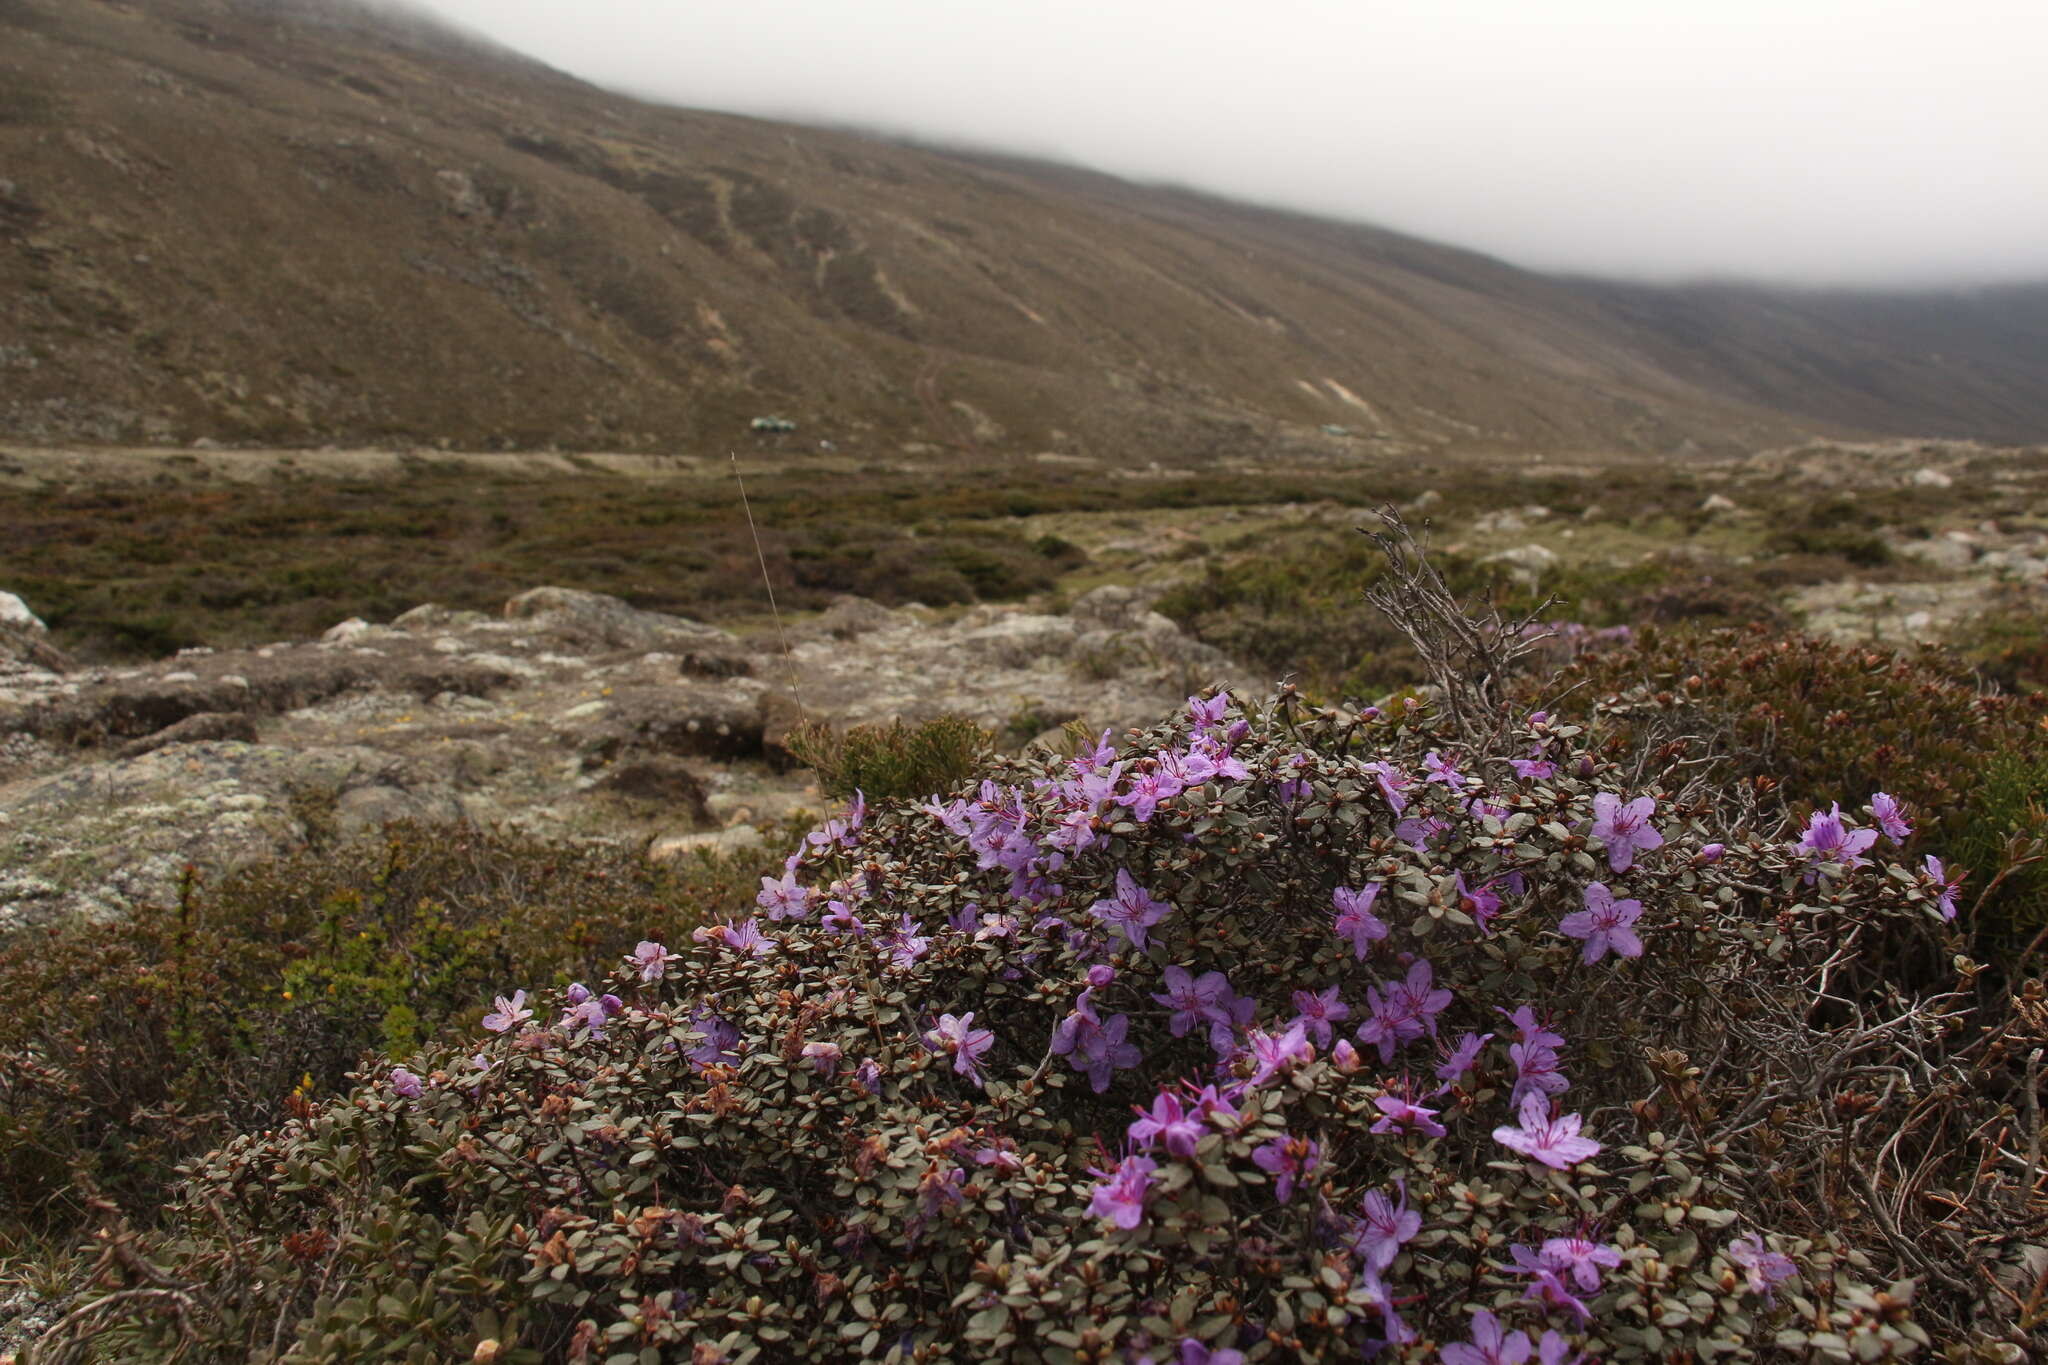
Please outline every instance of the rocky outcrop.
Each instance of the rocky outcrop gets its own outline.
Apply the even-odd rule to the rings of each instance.
[[[48,641],[46,625],[20,597],[10,592],[0,591],[0,673],[26,669],[57,672],[67,671],[72,665],[69,659]]]
[[[0,931],[67,913],[117,914],[172,899],[188,862],[207,874],[398,819],[472,819],[560,837],[620,840],[677,854],[695,848],[746,846],[795,809],[824,806],[782,744],[806,720],[841,725],[963,714],[993,730],[1024,734],[1077,717],[1096,727],[1144,724],[1200,686],[1247,682],[1218,652],[1182,634],[1141,591],[1111,586],[1086,594],[1065,614],[982,606],[950,618],[846,597],[816,619],[754,639],[591,593],[545,587],[518,596],[499,617],[423,604],[385,624],[351,619],[316,639],[243,650],[194,650],[146,667],[61,671],[25,665],[0,674],[0,909]]]

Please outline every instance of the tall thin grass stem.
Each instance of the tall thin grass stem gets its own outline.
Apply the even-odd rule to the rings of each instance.
[[[793,698],[797,705],[801,722],[808,726],[808,713],[803,704],[792,652],[775,597],[765,555],[754,519],[735,451],[729,449],[729,457],[763,578],[764,586],[775,623]]]

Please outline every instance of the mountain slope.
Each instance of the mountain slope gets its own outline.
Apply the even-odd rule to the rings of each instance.
[[[811,437],[884,454],[918,441],[989,455],[1054,450],[1182,463],[1280,441],[1395,452],[1455,448],[1687,450],[1775,444],[1807,434],[1925,433],[2022,440],[2048,437],[2048,300],[2022,293],[1997,308],[1796,302],[1758,291],[1657,291],[1552,279],[1415,239],[1055,167],[638,103],[435,25],[318,0],[0,0],[0,292],[0,434],[31,440],[443,441],[469,447],[723,448],[756,413],[786,413]]]

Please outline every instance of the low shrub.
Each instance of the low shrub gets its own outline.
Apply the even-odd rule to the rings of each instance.
[[[784,745],[798,762],[816,772],[821,790],[842,801],[860,793],[876,801],[916,799],[958,787],[976,772],[991,751],[992,735],[964,716],[945,715],[913,726],[897,719],[888,725],[856,725],[841,731],[823,722],[807,722],[789,735]]]
[[[1950,961],[1949,888],[1939,876],[1877,861],[1879,831],[1825,818],[1786,828],[1703,782],[1683,760],[1618,769],[1560,717],[1487,718],[1499,743],[1480,748],[1414,709],[1389,718],[1313,710],[1286,694],[1261,707],[1212,696],[1115,748],[1002,762],[953,798],[829,823],[759,893],[764,914],[637,946],[604,984],[527,993],[540,979],[506,971],[480,1033],[365,1072],[353,1093],[225,1146],[192,1167],[161,1238],[110,1230],[101,1264],[119,1284],[52,1335],[53,1359],[88,1341],[109,1358],[328,1361],[1240,1361],[1383,1357],[1403,1361],[1897,1357],[1941,1342],[2011,1360],[2029,1329],[2000,1294],[2039,1200],[1997,1155],[2028,1051],[2048,1040],[2048,1008],[1974,1015],[1947,981],[1916,995],[1872,964]]]
[[[706,918],[752,901],[761,869],[749,857],[704,857],[656,865],[623,848],[563,844],[471,827],[398,824],[375,837],[259,866],[210,884],[189,876],[177,905],[143,908],[126,922],[61,926],[18,936],[0,948],[0,989],[13,999],[46,1003],[0,1017],[0,1232],[61,1232],[83,1212],[73,1170],[89,1186],[130,1201],[155,1202],[175,1163],[243,1128],[263,1126],[340,1089],[367,1050],[403,1052],[473,1027],[484,990],[512,973],[537,984],[563,984],[591,959],[621,952],[648,931],[680,937]]]
[[[2048,792],[2048,697],[1987,692],[1955,656],[1932,648],[1906,654],[1749,627],[1717,630],[1645,628],[1617,646],[1586,652],[1557,679],[1526,679],[1520,697],[1533,706],[1562,688],[1576,688],[1600,704],[1600,738],[1610,757],[1678,743],[1717,781],[1753,783],[1776,808],[1795,817],[1848,793],[1885,789],[1915,811],[1922,847],[1939,852],[1966,873],[1971,898],[1997,884],[1971,923],[1973,952],[2003,965],[2048,922],[2048,862],[2009,866],[2044,829],[2038,808]]]

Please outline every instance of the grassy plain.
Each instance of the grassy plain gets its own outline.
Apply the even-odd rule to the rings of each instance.
[[[785,610],[817,610],[839,593],[936,606],[1031,599],[1054,605],[1105,581],[1167,584],[1162,610],[1252,664],[1326,685],[1372,685],[1384,632],[1357,603],[1372,557],[1352,529],[1366,509],[1390,503],[1408,506],[1461,586],[1521,602],[1556,593],[1566,616],[1593,624],[1684,620],[1800,620],[1799,593],[1900,584],[1938,603],[1918,635],[1948,634],[1989,606],[1991,649],[2024,645],[2030,609],[2025,586],[1994,601],[1994,579],[1912,551],[1945,535],[2029,536],[2046,526],[2039,454],[1947,446],[1850,448],[1687,463],[1629,457],[1239,458],[1179,470],[941,452],[877,463],[811,451],[750,450],[742,463],[768,571]],[[552,584],[615,594],[643,607],[743,627],[765,614],[762,574],[731,462],[692,456],[400,453],[376,451],[0,451],[0,580],[47,620],[58,645],[91,662],[312,635],[351,615],[383,621],[423,601],[490,611],[527,587]],[[1871,634],[1887,630],[1882,590],[1870,605]],[[1935,464],[1948,484],[1915,483],[1911,475]]]

